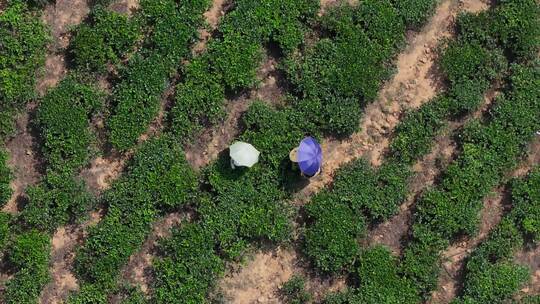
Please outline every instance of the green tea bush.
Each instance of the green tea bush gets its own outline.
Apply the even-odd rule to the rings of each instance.
[[[283,284],[280,289],[280,293],[287,304],[306,304],[310,302],[312,298],[311,294],[308,293],[305,289],[305,279],[301,276],[297,275],[293,275],[288,281]]]
[[[106,290],[104,290],[102,286],[91,284],[83,284],[80,288],[80,290],[75,294],[70,295],[67,301],[68,304],[90,304],[88,303],[97,304],[108,304],[108,298]]]
[[[352,265],[360,249],[358,239],[365,233],[366,227],[363,217],[355,212],[346,202],[341,202],[340,197],[330,192],[323,191],[317,194],[306,207],[306,211],[308,219],[312,224],[307,227],[305,233],[305,250],[306,254],[313,262],[315,267],[324,272],[334,273]]]
[[[48,92],[40,104],[36,116],[37,124],[42,142],[42,149],[48,168],[57,171],[71,172],[85,165],[90,155],[89,147],[92,140],[89,123],[92,114],[102,106],[103,96],[95,87],[81,83],[73,76],[69,76],[56,87]]]
[[[361,253],[360,257],[358,258],[355,276],[359,283],[359,288],[356,290],[354,298],[359,303],[412,303],[419,303],[419,299],[415,289],[410,280],[400,277],[398,262],[396,258],[392,256],[389,250],[381,246],[377,246],[368,249]]]
[[[524,233],[526,237],[534,242],[540,242],[540,168],[535,168],[525,181],[516,181],[512,186],[512,193],[513,213],[515,218],[516,224],[520,230]]]
[[[179,145],[165,136],[147,142],[136,152],[127,174],[119,180],[104,194],[103,202],[108,208],[107,214],[99,224],[90,229],[87,241],[77,254],[75,265],[76,272],[82,280],[88,283],[93,283],[109,288],[113,285],[122,265],[128,261],[130,255],[138,249],[149,232],[153,221],[157,218],[159,209],[168,209],[177,208],[189,202],[196,185],[195,175],[185,161],[184,155]]]
[[[137,139],[147,128],[149,123],[158,114],[161,94],[166,87],[166,81],[170,71],[170,67],[165,64],[159,55],[152,55],[148,58],[144,58],[140,55],[136,54],[131,59],[126,69],[121,71],[122,80],[115,89],[112,97],[115,104],[114,112],[107,122],[109,131],[110,142],[118,149],[125,150],[133,146]]]
[[[532,210],[539,201],[540,195],[538,184],[540,180],[540,172],[537,167],[526,178],[516,179],[511,182],[511,192],[512,210],[506,214],[496,228],[489,234],[488,238],[477,247],[466,264],[463,294],[459,302],[468,303],[506,303],[521,287],[529,278],[528,268],[514,264],[512,260],[515,251],[521,247],[531,234],[523,225],[528,221],[523,219],[523,215],[526,210]]]
[[[417,29],[423,24],[427,21],[428,17],[430,17],[439,1],[437,0],[392,0],[392,4],[393,4],[397,11],[399,16],[403,19],[404,24],[408,27]]]
[[[429,231],[428,236],[436,234],[435,242],[439,239],[450,240],[462,234],[474,234],[478,225],[478,214],[482,205],[482,198],[495,186],[500,182],[506,171],[516,165],[518,159],[522,154],[526,145],[540,126],[537,118],[540,113],[540,105],[538,93],[533,88],[538,86],[540,81],[540,70],[537,64],[530,66],[516,65],[512,67],[512,74],[506,95],[498,100],[484,124],[474,121],[469,124],[462,133],[459,141],[462,153],[448,168],[437,188],[428,192],[418,201],[414,228]],[[428,264],[419,272],[414,270],[424,264],[422,252],[414,249],[423,243],[431,244],[430,238],[422,240],[425,236],[415,234],[405,254],[404,267],[422,290],[430,290],[434,285],[433,277],[426,276]],[[524,274],[520,271],[503,266],[486,271],[486,273],[507,273],[511,285]],[[494,274],[493,279],[497,279]]]
[[[49,280],[49,276],[48,267],[50,255],[50,239],[48,235],[35,230],[31,230],[16,236],[14,241],[7,253],[7,261],[11,264],[18,270],[14,277],[6,283],[5,298],[6,303],[10,304],[31,303],[36,303],[43,287]]]
[[[262,151],[266,151],[260,157],[260,161],[271,168],[277,170],[288,162],[289,153],[292,148],[298,145],[300,140],[307,134],[311,134],[317,137],[316,130],[316,126],[309,122],[302,121],[302,114],[290,108],[281,109],[280,111],[276,111],[266,104],[262,102],[255,102],[247,111],[244,115],[243,120],[246,129],[239,139],[249,142]]]
[[[189,55],[189,48],[197,36],[197,30],[202,24],[202,14],[209,4],[209,0],[200,0],[177,4],[174,0],[162,0],[158,1],[141,1],[142,14],[153,28],[152,33],[145,43],[145,47],[136,55],[132,57],[126,69],[121,72],[122,80],[114,90],[113,101],[115,108],[107,123],[110,133],[110,140],[114,147],[120,150],[126,150],[133,146],[139,137],[146,129],[151,121],[158,113],[161,95],[166,87],[168,79],[175,70],[181,59]]]
[[[243,88],[248,88],[253,86],[257,80],[257,69],[263,57],[263,54],[261,45],[253,42],[240,35],[230,35],[225,36],[222,41],[212,41],[208,46],[208,52],[212,54],[212,66],[215,70],[215,73],[219,75],[226,89],[231,91],[236,92]]]
[[[4,138],[14,132],[13,119],[15,109],[35,97],[35,87],[37,70],[44,65],[46,49],[49,37],[46,27],[41,20],[36,12],[30,11],[25,1],[11,0],[0,16],[0,70],[0,116],[3,120],[0,124],[0,138]]]
[[[498,51],[491,51],[476,43],[457,41],[455,42],[450,42],[441,59],[440,63],[445,74],[451,83],[454,84],[464,80],[470,80],[482,82],[488,82],[500,75],[506,66],[506,62],[504,56]]]
[[[437,135],[445,124],[444,119],[447,115],[449,105],[453,100],[445,96],[441,96],[423,105],[417,110],[408,112],[394,130],[394,136],[390,144],[390,155],[394,161],[399,161],[405,164],[412,165],[421,155],[425,155],[431,150],[433,138]]]
[[[212,232],[197,224],[189,224],[174,230],[172,237],[161,241],[158,249],[166,256],[155,261],[154,299],[156,303],[206,303],[206,296],[218,275],[222,273],[224,269],[223,262],[214,250],[214,241],[212,236]]]
[[[494,34],[495,33],[507,50],[511,51],[514,56],[524,60],[537,58],[540,47],[540,5],[535,0],[502,0],[497,8],[492,25]]]
[[[382,166],[375,172],[363,159],[359,159],[341,169],[335,177],[332,191],[342,202],[346,202],[355,210],[360,214],[366,214],[371,222],[388,219],[391,216],[395,214],[400,203],[404,200],[407,193],[406,186],[410,173],[408,168],[396,163],[387,163]]]
[[[199,56],[184,67],[184,72],[185,80],[176,86],[176,102],[170,113],[170,119],[176,135],[185,141],[195,134],[204,126],[214,123],[225,114],[221,106],[225,97],[225,89],[221,82],[219,75],[209,71],[208,56]]]
[[[321,24],[322,28],[331,33],[330,37],[321,39],[314,45],[308,48],[303,56],[290,56],[284,65],[295,92],[301,98],[307,100],[308,106],[307,110],[311,113],[320,113],[315,119],[323,131],[346,136],[357,130],[360,115],[358,114],[363,106],[375,98],[381,82],[390,72],[386,65],[398,47],[402,44],[404,35],[404,27],[394,8],[388,1],[365,1],[357,7],[341,6],[332,9],[322,17]],[[336,112],[342,105],[346,108]]]
[[[20,215],[25,224],[30,227],[36,228],[42,231],[46,231],[53,233],[57,227],[67,224],[84,215],[93,206],[93,200],[92,195],[87,191],[83,182],[77,180],[68,173],[62,173],[48,172],[44,180],[36,186],[32,186],[27,190],[28,202],[25,206]]]
[[[129,18],[126,16],[104,8],[98,5],[92,11],[88,21],[80,25],[74,30],[74,34],[70,41],[70,52],[73,57],[73,61],[78,68],[91,72],[105,72],[107,67],[107,63],[115,64],[129,52],[133,47],[136,41],[141,38],[141,25],[138,18]]]
[[[445,239],[439,234],[430,230],[429,226],[415,223],[412,228],[412,241],[405,247],[401,263],[401,270],[403,275],[413,282],[419,293],[426,290],[433,290],[437,285],[439,274],[439,266],[438,262],[440,257],[439,252],[448,246],[449,241]]]
[[[7,153],[4,149],[0,149],[0,205],[7,203],[11,196],[12,190],[10,184],[13,177],[12,172],[7,163],[9,157]]]
[[[350,262],[354,259],[358,249],[357,240],[361,235],[365,226],[364,222],[373,223],[388,218],[396,212],[399,205],[405,198],[407,191],[406,186],[410,173],[408,168],[397,163],[390,162],[375,171],[362,158],[347,165],[336,173],[331,192],[323,192],[316,195],[306,207],[309,220],[305,234],[305,247],[306,253],[314,262],[316,267],[326,272],[335,272],[350,266]]]
[[[198,208],[203,226],[214,233],[217,245],[225,256],[234,258],[241,254],[247,243],[262,240],[268,240],[276,242],[283,241],[289,237],[291,228],[288,208],[283,202],[285,195],[277,183],[275,174],[264,168],[257,170],[232,170],[228,159],[224,157],[208,170],[208,182],[212,192],[212,197],[202,199]]]
[[[263,57],[263,46],[275,42],[283,53],[288,53],[297,48],[303,40],[306,29],[306,25],[315,15],[318,9],[317,1],[268,0],[262,1],[248,0],[236,1],[234,9],[227,14],[220,23],[216,37],[211,39],[205,52],[194,59],[186,68],[185,79],[177,86],[176,102],[171,111],[170,118],[173,132],[184,141],[190,139],[203,127],[216,122],[223,116],[223,104],[225,92],[237,93],[243,90],[254,86],[257,82],[257,71]]]
[[[461,301],[465,303],[502,303],[511,297],[529,277],[528,271],[525,267],[516,265],[511,262],[514,251],[522,245],[523,240],[518,229],[515,226],[510,216],[505,216],[501,222],[485,241],[475,250],[466,264],[463,294]]]

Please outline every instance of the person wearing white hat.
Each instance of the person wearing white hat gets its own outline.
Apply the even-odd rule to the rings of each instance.
[[[251,167],[258,162],[260,153],[255,147],[248,143],[237,141],[231,145],[229,149],[231,160],[231,166],[234,170],[236,166]]]

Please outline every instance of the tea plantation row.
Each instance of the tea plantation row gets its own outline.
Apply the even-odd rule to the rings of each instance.
[[[360,52],[372,48],[386,49],[385,58],[380,58],[372,63],[372,69],[385,69],[402,41],[405,29],[398,13],[389,1],[367,1],[356,7],[344,7],[324,16],[319,20],[312,16],[320,27],[329,31],[333,23],[343,22],[341,32],[322,38],[313,44],[302,45],[299,51],[288,51],[280,44],[280,49],[287,63],[284,67],[288,71],[296,93],[289,105],[276,110],[263,103],[256,103],[250,107],[243,117],[244,130],[238,139],[250,142],[263,152],[259,163],[254,168],[231,170],[227,157],[221,157],[213,164],[204,170],[202,188],[203,192],[199,194],[197,207],[198,221],[175,229],[171,238],[163,240],[159,245],[160,256],[154,263],[155,274],[153,300],[158,303],[202,303],[207,294],[223,271],[225,262],[239,258],[247,246],[266,240],[280,242],[290,239],[292,212],[286,201],[298,179],[287,158],[289,152],[305,134],[317,135],[327,130],[312,117],[314,100],[299,93],[304,91],[299,75],[307,75],[319,61],[304,59],[317,54],[318,45],[332,44],[344,50],[357,48]],[[350,56],[348,63],[339,57],[327,59],[327,65],[346,74],[351,72],[347,66],[352,63],[364,64],[365,56]],[[321,91],[332,90],[334,73],[316,77]],[[360,16],[380,25],[377,33],[362,23]],[[357,77],[366,81],[371,81],[371,75],[354,75],[349,78]],[[374,87],[380,86],[381,78],[370,83]],[[243,4],[252,1],[236,1],[239,10]],[[339,36],[351,34],[354,30],[364,34],[348,36]],[[396,22],[402,33],[394,34]],[[362,110],[359,105],[355,114],[359,116]],[[386,37],[392,37],[397,41],[388,42]],[[368,102],[360,99],[357,104]],[[361,93],[355,93],[358,99]]]
[[[406,116],[404,120],[396,129],[387,161],[376,173],[360,160],[342,170],[336,177],[332,189],[318,194],[307,207],[308,221],[305,238],[306,252],[320,270],[330,272],[345,270],[356,274],[356,265],[363,263],[358,240],[364,233],[366,225],[383,220],[397,211],[398,204],[403,201],[407,193],[408,166],[429,151],[433,139],[448,119],[454,119],[478,107],[491,80],[505,75],[506,61],[517,61],[525,64],[512,67],[511,87],[507,88],[506,98],[501,98],[485,123],[472,121],[458,138],[461,155],[448,169],[439,188],[427,192],[418,203],[413,239],[405,251],[404,259],[399,269],[396,261],[388,255],[383,267],[393,268],[392,274],[381,278],[374,278],[366,274],[356,277],[362,287],[353,293],[355,298],[365,302],[391,302],[403,297],[412,303],[418,301],[418,295],[425,295],[433,288],[439,273],[436,262],[439,253],[452,238],[461,233],[473,233],[477,226],[476,221],[481,199],[517,160],[538,127],[537,97],[533,88],[538,85],[538,65],[528,60],[534,55],[519,50],[513,44],[538,27],[538,6],[532,1],[505,1],[491,11],[477,15],[462,15],[458,20],[458,40],[450,43],[440,61],[450,85],[447,93]],[[500,21],[510,17],[528,20],[517,27],[514,23]],[[341,294],[332,300],[354,301]],[[515,40],[504,39],[499,33],[515,36]],[[371,270],[375,273],[389,273],[384,269]],[[490,36],[486,38],[485,29],[490,29]],[[469,136],[474,128],[474,140]],[[479,21],[491,20],[492,24]],[[372,293],[383,288],[384,292]]]

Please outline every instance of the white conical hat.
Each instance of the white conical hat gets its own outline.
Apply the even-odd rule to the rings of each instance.
[[[234,162],[234,164],[238,166],[242,166],[251,167],[258,162],[260,152],[249,143],[241,142],[234,142],[230,147],[230,156]]]

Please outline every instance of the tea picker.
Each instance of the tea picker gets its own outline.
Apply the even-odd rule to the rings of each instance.
[[[248,143],[237,141],[231,145],[229,149],[231,161],[231,166],[233,170],[238,166],[251,167],[258,162],[260,153],[255,147]]]
[[[320,173],[321,169],[322,161],[322,150],[320,145],[314,138],[310,137],[306,137],[300,142],[299,146],[295,148],[290,152],[289,156],[291,161],[297,162],[299,166],[303,176],[310,178],[316,176]]]

